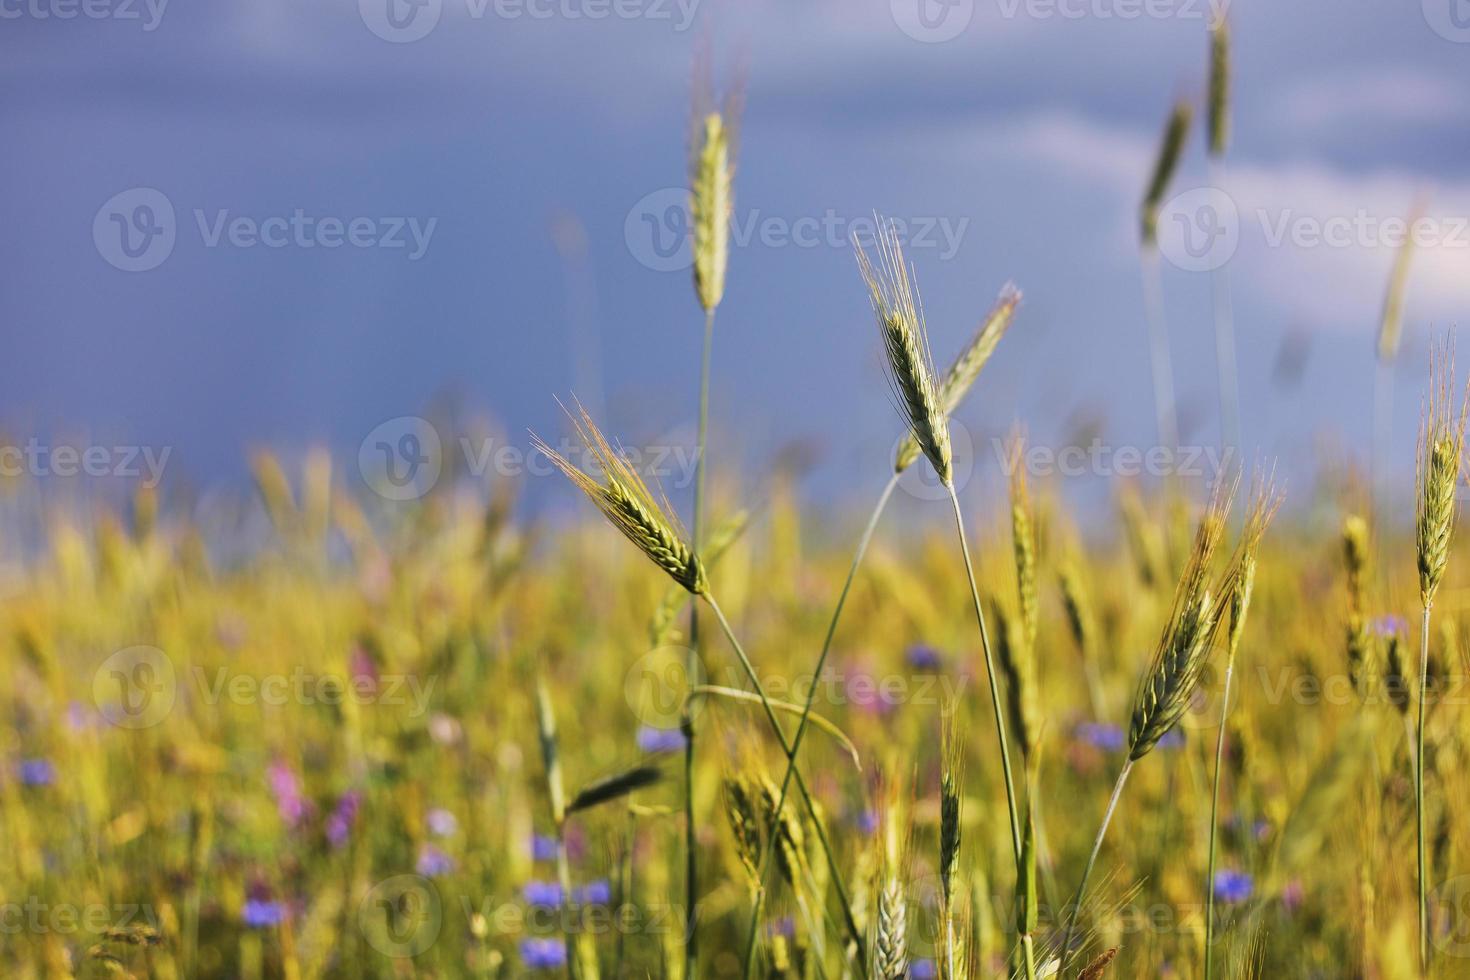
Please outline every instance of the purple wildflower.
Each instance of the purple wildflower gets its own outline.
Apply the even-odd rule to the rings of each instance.
[[[534,970],[550,970],[562,968],[566,963],[565,945],[560,940],[528,938],[521,941],[519,949],[521,957],[527,968]]]
[[[347,842],[359,811],[362,798],[361,792],[354,789],[346,792],[338,800],[332,812],[328,817],[326,823],[326,835],[329,842],[334,848],[339,848]]]
[[[1178,727],[1174,727],[1165,732],[1159,739],[1157,745],[1161,749],[1170,749],[1182,747],[1185,743],[1185,738],[1183,733]]]
[[[1371,624],[1372,631],[1379,636],[1386,638],[1392,636],[1407,633],[1407,622],[1403,616],[1396,614],[1385,614],[1374,619]]]
[[[534,861],[551,861],[556,859],[558,847],[556,838],[546,835],[533,835],[531,842],[531,853]]]
[[[437,877],[452,873],[455,868],[455,863],[449,855],[440,849],[432,845],[424,845],[421,849],[416,864],[416,869],[419,874],[428,877]]]
[[[299,824],[305,815],[307,807],[306,802],[301,794],[300,783],[295,773],[284,763],[277,761],[269,766],[267,773],[272,792],[275,797],[279,813],[286,826],[294,828]]]
[[[637,745],[641,751],[649,753],[672,753],[684,751],[686,743],[685,737],[679,729],[675,728],[666,729],[645,725],[639,728],[637,734]]]
[[[909,977],[913,980],[935,980],[938,975],[935,961],[931,959],[920,959],[911,963]]]
[[[879,813],[872,809],[866,809],[859,813],[856,819],[856,824],[860,833],[870,836],[876,833],[880,823]]]
[[[451,836],[458,831],[458,820],[452,812],[443,808],[431,808],[426,815],[426,823],[431,833],[441,837]]]

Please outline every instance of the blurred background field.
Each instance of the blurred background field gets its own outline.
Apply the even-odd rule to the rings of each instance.
[[[319,457],[287,470],[259,456],[260,493],[239,506],[270,527],[246,558],[212,558],[197,527],[144,493],[124,509],[56,521],[4,605],[7,732],[3,749],[3,957],[6,976],[555,976],[564,966],[554,839],[532,690],[543,677],[556,712],[567,791],[642,761],[662,768],[666,781],[567,821],[572,884],[603,976],[678,976],[684,965],[678,709],[685,688],[678,631],[654,648],[649,633],[667,581],[604,526],[526,524],[511,518],[513,486],[438,491],[386,522]],[[1404,715],[1390,692],[1361,703],[1347,658],[1348,590],[1338,535],[1347,499],[1303,498],[1268,538],[1238,676],[1222,798],[1221,948],[1257,976],[1413,976],[1413,798]],[[984,973],[1003,968],[1013,903],[1005,818],[976,641],[954,540],[926,521],[881,532],[842,623],[814,708],[852,740],[861,772],[839,740],[817,729],[802,753],[860,908],[875,845],[875,772],[912,780],[915,853],[911,940],[916,978],[935,968],[934,870],[941,699],[955,695],[967,724],[964,871]],[[1123,486],[1108,519],[1084,533],[1060,500],[1043,491],[1039,660],[1044,706],[1042,924],[1055,925],[1121,759],[1128,703],[1165,615],[1190,509]],[[1204,849],[1219,672],[1183,722],[1143,764],[1103,853],[1098,948],[1118,945],[1117,976],[1198,976]],[[803,693],[849,550],[779,475],[745,533],[712,574],[773,698]],[[700,855],[707,883],[700,924],[707,976],[737,975],[748,905],[721,788],[732,767],[780,773],[752,705],[710,698],[701,713]],[[1448,696],[1431,711],[1436,945],[1445,976],[1462,976],[1465,843],[1453,816],[1463,804],[1463,577],[1453,567],[1431,649]],[[817,947],[841,935],[804,919],[790,883],[779,884],[768,908],[771,975],[810,976]],[[1376,637],[1406,643],[1415,598],[1408,541],[1394,536],[1369,587]],[[997,512],[974,533],[983,591],[1004,610],[1016,594],[1007,526]],[[1356,716],[1376,733],[1324,799],[1320,785]],[[1074,633],[1057,577],[1065,568],[1087,603],[1084,649]],[[728,649],[710,640],[706,683],[743,687]],[[798,885],[822,916],[818,874]],[[723,480],[717,501],[740,496]]]

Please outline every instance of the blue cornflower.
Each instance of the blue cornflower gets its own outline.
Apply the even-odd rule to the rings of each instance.
[[[545,970],[560,969],[566,965],[565,947],[562,941],[550,939],[527,938],[521,941],[519,949],[521,957],[527,968],[535,970]]]
[[[55,770],[53,765],[49,760],[42,758],[32,758],[21,761],[19,768],[19,777],[23,785],[35,787],[52,785],[55,778]]]
[[[1253,890],[1253,879],[1248,873],[1232,870],[1221,870],[1216,873],[1213,886],[1216,898],[1227,903],[1236,903],[1243,902],[1250,898]]]
[[[255,929],[263,929],[278,925],[285,919],[285,906],[281,902],[251,898],[246,901],[242,910],[242,921],[247,927]]]
[[[935,980],[938,975],[935,961],[931,959],[920,959],[911,963],[909,977],[913,980]]]
[[[523,890],[523,898],[528,905],[542,907],[552,907],[559,906],[562,901],[562,893],[559,885],[553,882],[531,881],[526,884]]]
[[[927,644],[917,643],[908,648],[905,655],[906,662],[913,670],[932,671],[941,669],[943,665],[943,655],[938,649]]]
[[[1171,749],[1183,746],[1185,742],[1184,734],[1179,728],[1175,727],[1168,730],[1158,740],[1157,747],[1164,749]]]
[[[556,838],[546,835],[533,835],[531,843],[531,851],[533,860],[540,861],[551,861],[556,859],[558,848]]]
[[[1118,751],[1124,748],[1125,742],[1124,732],[1119,726],[1111,724],[1091,722],[1086,722],[1079,725],[1076,730],[1076,736],[1094,747],[1107,751]]]
[[[637,744],[640,750],[649,753],[671,753],[683,751],[686,744],[685,737],[678,728],[661,728],[645,725],[639,728],[637,734]]]
[[[576,903],[587,905],[606,905],[611,901],[612,893],[609,882],[605,879],[597,879],[575,890],[574,897]]]

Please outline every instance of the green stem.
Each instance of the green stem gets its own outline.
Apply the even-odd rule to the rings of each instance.
[[[1229,452],[1239,451],[1240,441],[1238,379],[1233,322],[1232,300],[1226,263],[1221,263],[1212,270],[1211,283],[1213,314],[1215,333],[1221,421],[1221,439],[1223,449]],[[1209,166],[1212,186],[1220,190],[1224,167],[1223,161],[1212,157]]]
[[[1211,980],[1213,971],[1214,907],[1214,883],[1216,867],[1218,812],[1221,767],[1226,736],[1226,722],[1228,718],[1234,661],[1233,649],[1225,670],[1222,717],[1215,747],[1215,760],[1211,801],[1206,889],[1205,950],[1205,980]]]
[[[1167,451],[1174,452],[1177,448],[1178,438],[1171,358],[1165,313],[1158,248],[1155,244],[1144,247],[1141,257],[1142,274],[1150,348],[1150,356],[1156,413],[1156,423],[1160,442]]]
[[[837,893],[846,926],[857,946],[862,972],[866,972],[865,957],[862,947],[862,934],[858,928],[848,895],[825,828],[805,780],[795,762],[795,755],[754,667],[735,635],[723,611],[711,593],[705,592],[703,597],[714,614],[726,638],[734,650],[743,670],[759,697],[768,722],[790,764],[789,771],[796,783],[800,795],[809,813],[826,861],[831,872],[830,876]]]
[[[1135,761],[1130,758],[1124,764],[1115,785],[1080,882],[1069,924],[1064,934],[1059,954],[1061,967],[1065,967],[1071,953],[1070,947],[1077,923],[1081,915],[1085,899],[1087,886],[1108,827],[1113,816],[1124,785]]]
[[[1419,945],[1420,974],[1427,976],[1429,960],[1426,845],[1425,838],[1425,797],[1424,774],[1425,738],[1424,731],[1428,668],[1428,637],[1432,604],[1432,600],[1425,600],[1421,626],[1420,674],[1419,697],[1416,738],[1415,779],[1415,792],[1417,835]]]
[[[773,819],[778,819],[783,809],[796,766],[795,757],[801,746],[815,698],[819,680],[829,654],[834,636],[850,590],[880,518],[899,480],[900,474],[895,472],[884,488],[862,534],[832,615],[813,674],[813,681],[809,688],[801,716],[792,743],[792,752],[783,778]],[[765,894],[764,884],[775,848],[768,848],[762,859],[760,873],[761,888],[758,892],[745,951],[745,976],[747,980],[753,975],[758,927]]]
[[[685,846],[686,852],[686,980],[694,980],[697,976],[697,835],[695,816],[695,748],[693,715],[686,712],[683,721],[685,739],[684,774]],[[703,547],[705,460],[708,421],[711,354],[715,309],[706,310],[702,349],[696,453],[692,535],[696,552]],[[691,685],[700,673],[698,603],[690,606],[690,642],[687,656],[686,677]]]
[[[1022,874],[1020,826],[1006,732],[1006,726],[987,627],[983,612],[957,494],[952,485],[949,489],[960,543],[979,628],[997,731],[1006,793],[1014,857],[1016,862],[1018,876]]]

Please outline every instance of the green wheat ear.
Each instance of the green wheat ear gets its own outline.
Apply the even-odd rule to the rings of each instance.
[[[1009,283],[1001,292],[996,302],[969,343],[958,355],[939,384],[939,397],[946,415],[952,415],[968,393],[1002,338],[1008,330],[1021,299],[1021,292]],[[898,473],[905,471],[918,457],[922,450],[911,429],[905,435],[895,455],[894,470]]]
[[[1466,411],[1463,404],[1457,416],[1452,417],[1453,352],[1446,345],[1432,353],[1433,379],[1418,442],[1417,463],[1418,489],[1416,512],[1416,554],[1422,603],[1431,604],[1448,562],[1449,545],[1457,509],[1456,493],[1464,457]]]
[[[728,128],[722,113],[712,112],[704,117],[697,143],[691,186],[690,209],[693,237],[694,276],[696,293],[705,312],[713,311],[722,300],[728,256],[729,227],[732,208],[732,170]]]
[[[621,452],[614,449],[584,409],[578,403],[576,414],[568,413],[582,443],[593,456],[602,472],[601,482],[573,464],[532,433],[533,445],[548,457],[594,504],[613,525],[677,582],[694,595],[706,592],[708,584],[702,563],[685,539],[667,502],[657,498]]]
[[[1212,157],[1219,158],[1225,154],[1229,140],[1230,58],[1230,36],[1228,20],[1222,12],[1210,25],[1210,67],[1208,97],[1207,150]]]
[[[1208,583],[1210,565],[1223,538],[1234,491],[1234,482],[1228,489],[1219,486],[1200,520],[1184,570],[1176,590],[1173,609],[1163,631],[1150,668],[1143,677],[1136,694],[1130,724],[1129,739],[1130,759],[1137,760],[1147,754],[1184,714],[1209,657],[1225,596],[1211,593]]]
[[[1159,150],[1140,212],[1142,242],[1147,246],[1152,246],[1156,241],[1159,209],[1180,162],[1193,117],[1193,109],[1188,101],[1179,100],[1172,108],[1161,139]]]
[[[952,483],[952,452],[947,419],[933,369],[921,307],[904,258],[896,229],[891,223],[878,218],[875,248],[877,259],[876,266],[860,243],[853,240],[860,270],[866,284],[884,346],[887,377],[912,436],[946,487]]]

